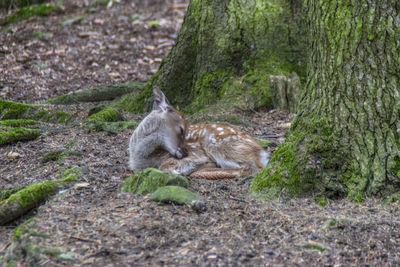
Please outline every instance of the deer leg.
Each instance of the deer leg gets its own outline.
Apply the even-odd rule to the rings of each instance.
[[[211,162],[210,162],[209,158],[205,157],[196,157],[190,156],[183,159],[178,160],[180,159],[171,158],[162,163],[160,167],[160,170],[171,173],[179,174],[181,175],[188,176],[193,172],[201,168],[208,167],[216,167],[215,163]]]

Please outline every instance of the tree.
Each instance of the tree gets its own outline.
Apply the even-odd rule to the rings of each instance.
[[[152,87],[157,84],[172,101],[175,106],[184,107],[190,112],[199,110],[208,105],[217,103],[228,108],[232,106],[242,109],[279,106],[284,106],[279,93],[287,98],[296,98],[299,90],[299,83],[297,75],[305,76],[305,49],[300,26],[301,22],[299,17],[291,14],[297,14],[301,6],[278,0],[265,1],[259,0],[226,0],[216,1],[208,0],[202,1],[191,1],[175,46],[167,57],[163,61],[158,71],[139,95],[132,95],[122,100],[122,106],[131,111],[141,112],[151,107],[151,101],[148,101],[152,93]],[[292,77],[294,86],[286,86],[290,91],[280,92],[273,90],[274,85],[270,80],[270,75]],[[294,103],[286,108],[294,110]]]
[[[257,176],[250,187],[252,191],[271,197],[280,195],[297,196],[312,193],[318,196],[341,197],[348,195],[352,199],[361,200],[366,196],[384,196],[400,191],[400,123],[399,119],[400,113],[400,41],[400,2],[392,0],[372,1],[328,1],[307,0],[303,2],[303,13],[309,45],[309,59],[307,80],[298,111],[286,140],[273,155],[270,165]]]
[[[208,104],[219,103],[241,108],[252,108],[280,106],[271,77],[286,77],[286,81],[291,80],[292,72],[297,72],[302,82],[301,96],[297,114],[285,141],[273,155],[270,164],[252,182],[250,191],[266,197],[314,195],[324,197],[342,197],[347,196],[360,201],[366,196],[381,196],[400,191],[400,143],[399,134],[400,96],[399,91],[400,47],[400,3],[394,0],[368,1],[267,0],[245,0],[204,1],[192,0],[176,44],[155,75],[140,94],[124,99],[125,103],[132,103],[131,109],[138,111],[148,106],[145,101],[151,93],[151,86],[158,84],[174,102],[190,111],[202,109]],[[286,92],[285,98],[296,93]]]

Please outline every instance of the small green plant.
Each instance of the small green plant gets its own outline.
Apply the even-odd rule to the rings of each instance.
[[[141,15],[139,14],[134,14],[129,20],[130,23],[140,20],[141,20]]]

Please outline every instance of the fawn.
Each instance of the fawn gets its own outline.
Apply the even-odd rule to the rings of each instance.
[[[136,171],[151,167],[158,168],[164,171],[193,177],[209,179],[233,178],[241,176],[246,176],[259,171],[268,163],[269,155],[251,136],[233,126],[220,124],[202,124],[188,125],[181,113],[172,107],[162,91],[155,87],[153,93],[154,99],[153,110],[139,125],[130,138],[129,147],[129,169]]]

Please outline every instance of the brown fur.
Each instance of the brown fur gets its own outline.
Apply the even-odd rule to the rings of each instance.
[[[268,155],[258,143],[249,135],[233,126],[220,124],[205,124],[187,125],[183,115],[171,106],[163,93],[156,88],[154,92],[155,101],[153,106],[153,110],[140,124],[131,136],[129,147],[130,158],[129,165],[132,170],[139,170],[150,167],[158,168],[167,172],[207,179],[224,179],[250,175],[262,169],[267,164]]]

